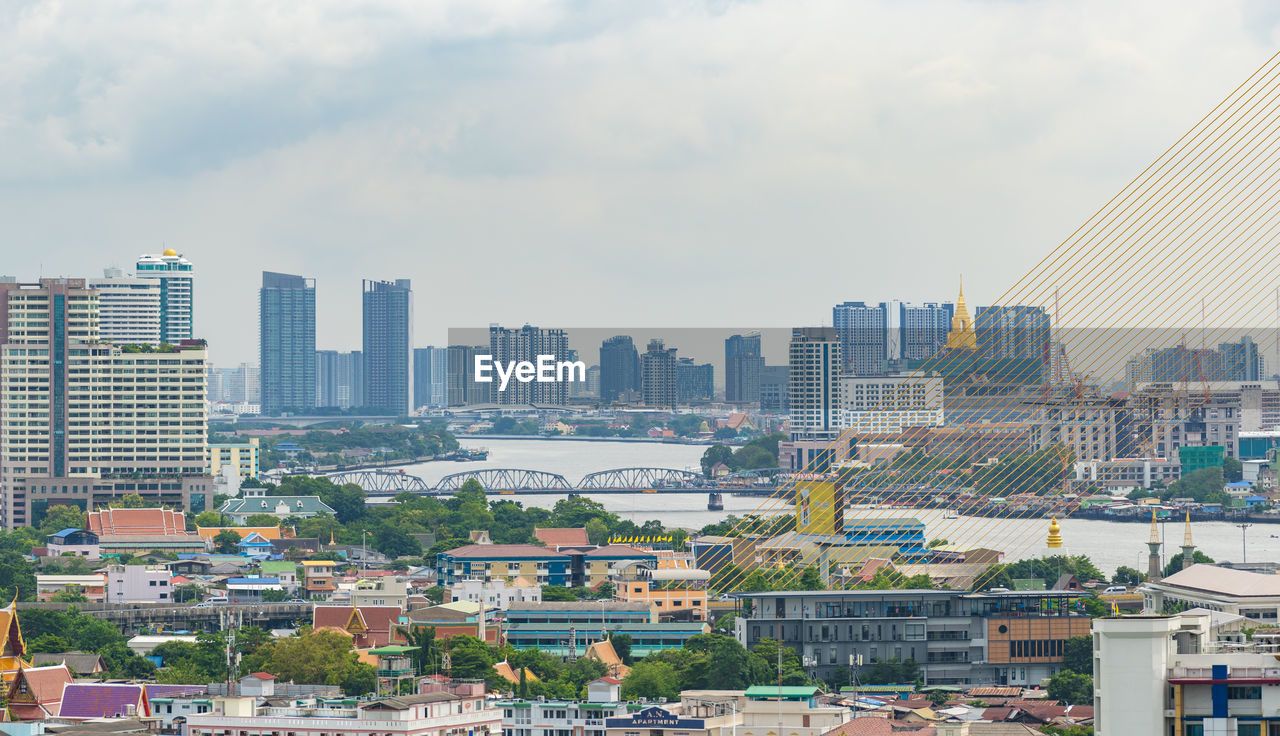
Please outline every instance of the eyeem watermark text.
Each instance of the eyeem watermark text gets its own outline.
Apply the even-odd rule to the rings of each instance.
[[[492,383],[496,372],[499,384],[499,391],[505,391],[509,381],[513,376],[519,383],[536,383],[586,382],[586,367],[583,361],[559,361],[555,355],[543,354],[537,356],[536,361],[509,361],[505,363],[493,360],[493,355],[476,355],[474,376],[477,383]]]

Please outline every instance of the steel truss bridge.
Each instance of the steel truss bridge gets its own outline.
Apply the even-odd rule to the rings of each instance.
[[[395,495],[405,492],[427,495],[449,495],[459,490],[468,480],[475,479],[487,492],[507,494],[561,494],[583,492],[677,492],[734,490],[734,486],[710,480],[693,471],[655,467],[626,467],[592,472],[573,484],[561,474],[526,469],[492,468],[459,472],[444,476],[434,485],[430,485],[417,476],[381,469],[338,472],[326,476],[337,484],[355,483],[371,495]],[[763,469],[736,474],[729,479],[759,486],[772,483],[776,469]]]

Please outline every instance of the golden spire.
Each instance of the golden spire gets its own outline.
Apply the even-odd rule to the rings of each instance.
[[[962,277],[954,317],[951,322],[951,330],[947,337],[946,350],[976,350],[978,346],[976,334],[964,299]]]
[[[1151,531],[1149,539],[1149,543],[1160,544],[1161,540],[1157,523],[1156,512],[1153,508],[1151,516]]]
[[[1051,549],[1058,549],[1063,547],[1063,542],[1060,531],[1060,527],[1056,518],[1057,517],[1053,517],[1049,526],[1048,536],[1046,546]]]
[[[1195,547],[1192,538],[1192,533],[1189,516],[1189,508],[1186,512],[1185,523],[1185,527],[1183,547],[1186,548]]]

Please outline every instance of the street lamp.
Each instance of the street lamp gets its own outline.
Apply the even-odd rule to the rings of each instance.
[[[1242,563],[1247,563],[1247,543],[1246,532],[1247,528],[1251,527],[1252,523],[1240,523],[1235,525],[1240,528],[1242,532]]]

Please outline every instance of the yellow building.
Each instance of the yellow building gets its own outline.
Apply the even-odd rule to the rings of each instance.
[[[692,620],[706,620],[708,608],[707,601],[707,587],[711,574],[703,570],[667,568],[655,570],[645,579],[617,583],[616,600],[630,602],[648,602],[655,606],[660,617],[687,611]]]
[[[229,466],[235,468],[240,481],[249,478],[257,479],[259,467],[259,439],[254,437],[243,443],[209,443],[206,453],[206,474],[215,477],[220,477],[225,467]]]
[[[835,481],[823,475],[803,475],[797,477],[795,485],[795,496],[796,530],[803,533],[828,534],[842,533],[844,525],[844,500]]]

